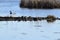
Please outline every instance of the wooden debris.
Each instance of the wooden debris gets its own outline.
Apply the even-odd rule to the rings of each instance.
[[[46,17],[30,17],[32,16],[27,17],[27,16],[16,17],[10,16],[12,17],[1,17],[0,15],[0,21],[36,21],[47,20],[47,22],[54,22],[56,20],[60,20],[60,18],[55,18],[57,17],[49,15]]]

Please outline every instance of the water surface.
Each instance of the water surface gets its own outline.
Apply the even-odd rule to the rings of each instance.
[[[59,37],[60,33],[60,21],[58,20],[56,20],[56,21],[52,23],[48,23],[44,20],[45,21],[41,21],[33,22],[35,21],[29,22],[30,21],[25,22],[21,21],[22,22],[16,22],[18,21],[14,22],[14,21],[12,22],[10,21],[11,22],[7,21],[9,22],[4,21],[0,22],[0,40],[56,40],[60,39],[60,35]],[[10,16],[9,12],[10,13],[9,11],[13,11],[12,12],[17,14],[13,15],[14,16],[38,16],[43,17],[41,16],[46,17],[48,15],[53,15],[57,17],[60,17],[60,9],[29,9],[25,8],[25,9],[19,7],[19,0],[15,1],[0,1],[0,16]]]

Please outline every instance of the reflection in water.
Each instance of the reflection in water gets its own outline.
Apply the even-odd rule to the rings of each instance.
[[[41,36],[48,39],[50,38],[47,36]]]
[[[35,21],[34,23],[34,27],[43,27],[40,25],[40,21]]]
[[[55,21],[56,20],[47,20],[48,23],[51,23]]]
[[[53,32],[56,34],[60,34],[60,32]]]
[[[41,31],[39,32],[43,32],[45,31]]]
[[[23,35],[27,35],[27,33],[20,33]]]
[[[58,39],[56,40],[60,40],[60,38]]]
[[[41,25],[35,25],[35,27],[41,27]]]
[[[27,36],[27,34],[29,35],[32,34],[33,38],[35,35],[37,38],[39,37],[40,38],[40,36],[43,36],[43,37],[41,37],[41,38],[44,38],[49,40],[50,38],[49,36],[47,36],[48,35],[47,32],[43,32],[48,30],[49,31],[48,29],[49,29],[49,27],[47,27],[47,28],[46,27],[40,27],[41,28],[41,32],[40,29],[39,30],[36,30],[32,28],[29,28],[29,25],[31,25],[31,24],[29,24],[29,22],[26,24],[25,22],[14,22],[13,24],[12,22],[7,22],[10,23],[8,24],[8,28],[7,29],[9,28],[8,32],[9,31],[9,34],[11,31],[14,31],[10,29],[16,29],[14,32],[15,35],[16,35],[15,32],[19,35],[21,35],[21,36],[19,36],[17,38],[20,38],[21,37],[21,40],[25,40],[26,37]],[[32,24],[40,25],[41,26],[41,24],[40,23],[41,21],[39,21],[37,22],[36,20],[34,23],[32,22]],[[18,29],[19,32],[21,32],[24,29],[24,32],[21,33],[19,34],[16,31],[18,30],[15,27],[16,26]],[[13,25],[13,26],[10,26],[10,25]],[[37,37],[37,35],[40,35]],[[23,24],[25,24],[24,26]],[[29,24],[28,26],[27,24]],[[25,30],[26,28],[27,30]],[[30,36],[28,36],[30,38]],[[13,34],[10,34],[13,35]],[[23,26],[21,27],[21,26]],[[28,31],[26,32],[26,31]],[[27,33],[27,32],[29,32]],[[33,32],[31,33],[31,32]],[[34,33],[36,33],[34,34]],[[36,35],[36,34],[38,34]],[[51,35],[53,35],[51,34]],[[6,23],[6,22],[5,22]],[[44,23],[44,22],[43,22]],[[22,24],[22,25],[21,25]],[[44,24],[43,24],[44,25]],[[14,25],[15,25],[15,26]],[[17,25],[17,26],[16,26]],[[21,25],[21,26],[20,25]],[[6,26],[5,26],[6,27]],[[31,27],[31,26],[30,26]],[[37,26],[36,27],[37,27]],[[39,28],[39,27],[38,27]],[[46,28],[46,29],[45,29]],[[51,28],[52,29],[52,28]],[[45,29],[45,30],[44,29]],[[47,30],[46,30],[47,29]],[[1,33],[1,32],[0,32]],[[29,34],[28,33],[29,33]],[[50,35],[50,34],[49,34]],[[44,36],[43,36],[44,35]],[[23,37],[22,37],[23,36]]]
[[[8,21],[0,21],[0,24],[3,25],[8,25],[9,24]]]

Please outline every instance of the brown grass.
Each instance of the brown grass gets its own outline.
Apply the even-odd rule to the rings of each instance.
[[[54,8],[60,8],[60,2],[59,2],[56,0],[43,0],[45,1],[41,0],[21,0],[20,7],[23,8],[51,8],[49,9]]]

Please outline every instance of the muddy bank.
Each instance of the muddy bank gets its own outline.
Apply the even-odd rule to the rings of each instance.
[[[20,5],[21,8],[31,8],[32,10],[32,8],[36,9],[34,8],[39,9],[39,8],[42,9],[51,9],[56,8],[60,8],[60,1],[56,0],[21,0]]]

